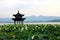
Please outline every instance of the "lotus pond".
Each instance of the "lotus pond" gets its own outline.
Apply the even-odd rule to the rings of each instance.
[[[0,25],[0,40],[60,40],[60,25],[56,24],[31,24],[27,25],[29,24],[22,25],[16,24],[18,25],[10,24],[8,25]]]

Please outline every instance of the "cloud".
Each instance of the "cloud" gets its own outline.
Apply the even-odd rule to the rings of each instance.
[[[60,0],[50,0],[48,1],[49,3],[48,7],[48,11],[47,15],[50,16],[48,15],[53,16],[60,16],[60,10],[59,12],[60,8]]]
[[[12,17],[12,14],[14,14],[17,13],[18,10],[20,10],[20,11],[22,14],[25,14],[26,16],[30,16],[30,15],[60,16],[60,11],[59,11],[60,10],[60,0],[0,0],[0,17],[3,17],[4,16],[4,17]],[[3,15],[3,14],[5,14]],[[4,15],[5,15],[5,16]],[[9,16],[8,16],[9,15]]]

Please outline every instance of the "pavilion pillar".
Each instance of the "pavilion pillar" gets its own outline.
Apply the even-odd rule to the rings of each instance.
[[[21,21],[21,24],[23,24],[23,21]]]
[[[16,21],[14,21],[14,24],[16,24]]]
[[[20,25],[20,20],[19,23]]]

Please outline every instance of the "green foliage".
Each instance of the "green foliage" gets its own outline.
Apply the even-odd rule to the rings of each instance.
[[[15,25],[9,24],[11,25],[0,25],[0,40],[60,40],[60,25],[56,24],[31,24],[19,25],[20,24]]]

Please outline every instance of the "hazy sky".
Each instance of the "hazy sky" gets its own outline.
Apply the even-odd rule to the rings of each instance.
[[[38,15],[51,16],[60,16],[60,0],[0,0],[0,18],[13,17],[12,15],[17,13],[18,9],[19,10],[21,14],[25,14],[25,16],[29,16],[33,15],[40,16]]]

